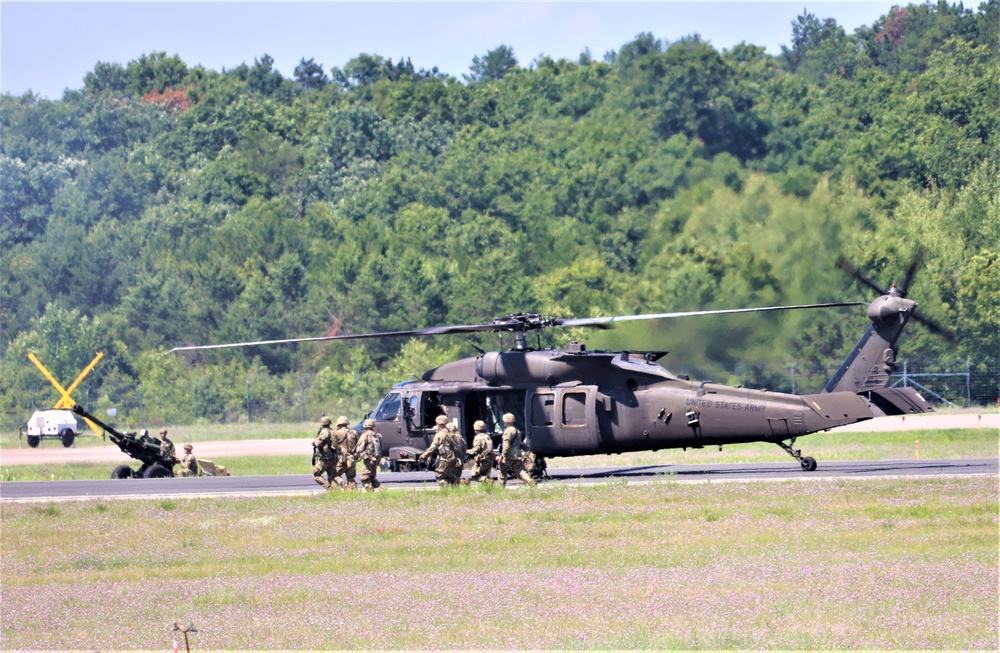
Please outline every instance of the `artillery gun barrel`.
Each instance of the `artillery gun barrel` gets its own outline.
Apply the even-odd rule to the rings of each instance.
[[[166,467],[169,461],[161,459],[159,442],[148,436],[119,431],[89,413],[77,403],[71,410],[82,417],[88,418],[107,432],[111,440],[127,455],[146,464],[162,463]]]
[[[75,413],[94,422],[113,437],[113,441],[116,442],[129,436],[120,432],[113,427],[105,423],[95,416],[89,413],[79,404],[76,404],[70,409]]]

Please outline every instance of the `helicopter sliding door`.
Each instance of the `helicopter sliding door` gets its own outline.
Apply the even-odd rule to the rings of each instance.
[[[597,388],[592,386],[576,386],[567,388],[541,388],[528,391],[525,431],[529,448],[539,456],[565,456],[598,453],[600,448],[595,406],[596,402]]]

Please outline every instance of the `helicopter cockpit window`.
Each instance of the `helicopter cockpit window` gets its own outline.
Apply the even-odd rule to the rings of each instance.
[[[398,420],[402,401],[401,394],[397,393],[390,393],[384,398],[376,412],[375,419],[381,421],[394,421]]]
[[[533,394],[531,401],[531,422],[533,426],[552,426],[554,419],[554,414],[555,394]]]
[[[571,393],[566,393],[563,398],[562,424],[570,426],[578,426],[586,424],[586,393],[575,392]]]

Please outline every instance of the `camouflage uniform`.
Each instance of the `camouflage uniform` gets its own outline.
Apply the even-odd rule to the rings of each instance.
[[[540,480],[548,477],[547,472],[547,464],[544,458],[538,456],[529,450],[523,450],[523,460],[525,469],[534,480]]]
[[[334,432],[334,445],[338,452],[338,460],[334,480],[341,489],[353,490],[357,488],[356,476],[358,459],[355,453],[358,436],[356,431],[349,427],[349,419],[345,416],[340,416],[337,422],[338,427]],[[346,481],[341,477],[346,475]]]
[[[462,475],[466,458],[466,453],[467,443],[454,423],[449,422],[446,427],[452,450],[455,454],[456,462],[451,471],[451,478],[450,482],[453,484],[463,483],[468,484],[468,481],[463,481]]]
[[[179,463],[181,467],[179,473],[181,477],[197,477],[199,474],[199,467],[196,459],[192,452],[193,446],[189,444],[184,446],[185,453]]]
[[[332,488],[331,483],[322,475],[326,473],[329,478],[334,479],[337,461],[337,454],[333,440],[333,433],[330,427],[331,419],[325,416],[320,420],[321,427],[316,438],[313,443],[315,460],[312,473],[315,481],[328,490]]]
[[[514,416],[508,413],[503,416],[503,420],[506,427],[503,433],[498,475],[498,481],[501,486],[505,486],[508,478],[517,477],[530,486],[536,485],[525,469],[523,463],[521,449],[523,445],[523,438],[521,433],[514,425]]]
[[[161,428],[159,432],[160,440],[160,458],[167,466],[171,467],[177,463],[175,445],[167,436],[168,432],[166,428]]]
[[[456,483],[457,479],[454,472],[457,466],[460,478],[461,468],[461,462],[453,449],[453,441],[446,427],[448,423],[447,417],[441,415],[436,418],[436,425],[438,429],[429,447],[420,455],[419,459],[424,460],[437,453],[436,480],[442,487]]]
[[[474,425],[475,435],[472,448],[466,452],[473,462],[471,481],[475,481],[492,484],[491,472],[494,464],[493,446],[491,437],[485,432],[486,426],[483,421],[476,421]]]
[[[361,460],[363,466],[361,476],[361,480],[365,489],[371,491],[378,489],[380,484],[376,477],[382,458],[380,454],[382,436],[374,431],[375,422],[371,419],[366,419],[363,425],[365,429],[359,437],[354,450],[354,455]]]

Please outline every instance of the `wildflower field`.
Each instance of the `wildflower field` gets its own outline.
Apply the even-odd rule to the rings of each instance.
[[[93,500],[52,504],[0,503],[2,527],[1,649],[170,650],[173,622],[194,623],[200,632],[190,637],[194,650],[271,649],[939,649],[998,650],[998,478],[983,476],[912,479],[810,480],[692,484],[671,482],[529,489],[463,488],[426,492],[332,493],[278,498]]]

